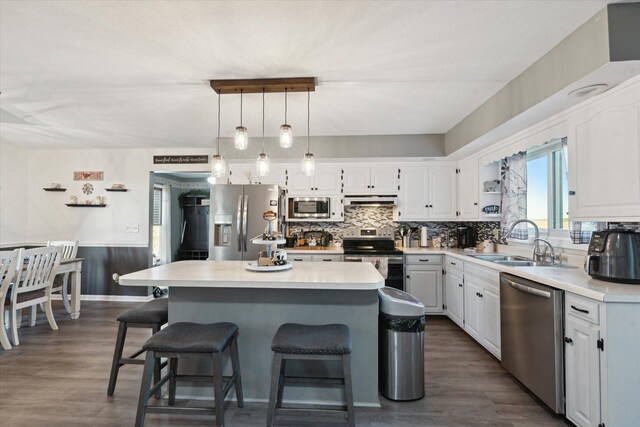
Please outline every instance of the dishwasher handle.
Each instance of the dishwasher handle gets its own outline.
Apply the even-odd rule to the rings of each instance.
[[[551,298],[551,292],[545,291],[528,286],[510,280],[503,277],[502,280],[512,287],[523,292],[546,298]]]

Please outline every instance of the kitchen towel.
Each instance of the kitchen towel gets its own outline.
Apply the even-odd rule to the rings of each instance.
[[[385,279],[387,279],[388,271],[388,257],[363,257],[361,262],[368,262],[374,265],[374,266],[383,277]]]
[[[421,226],[420,231],[420,247],[427,247],[428,245],[428,230],[427,226]]]

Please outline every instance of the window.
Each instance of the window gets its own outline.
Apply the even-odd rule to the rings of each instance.
[[[568,237],[569,222],[568,209],[568,192],[566,166],[561,140],[556,139],[538,148],[527,150],[527,218],[535,222],[541,230],[548,230],[549,234],[559,237]]]
[[[152,227],[152,252],[155,257],[158,257],[160,252],[160,240],[162,221],[162,189],[158,188],[154,188],[153,195],[153,204]]]

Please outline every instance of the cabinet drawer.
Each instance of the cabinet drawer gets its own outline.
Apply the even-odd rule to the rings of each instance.
[[[446,268],[447,270],[452,269],[456,269],[461,271],[461,273],[464,269],[464,261],[460,260],[461,259],[455,258],[447,257],[445,263]]]
[[[441,265],[443,257],[442,255],[405,255],[405,263],[413,265]]]
[[[312,261],[312,256],[307,254],[288,254],[288,260],[294,262],[308,262]]]
[[[317,262],[339,262],[343,261],[343,259],[342,255],[313,255],[312,257],[312,261]]]
[[[464,267],[464,271],[465,275],[470,274],[477,276],[495,284],[499,284],[499,270],[494,269],[476,264],[472,262],[466,262]]]
[[[585,320],[596,325],[599,325],[599,305],[596,301],[566,292],[565,295],[565,314]]]

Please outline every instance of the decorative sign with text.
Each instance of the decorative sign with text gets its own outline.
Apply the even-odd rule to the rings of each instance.
[[[104,181],[104,171],[74,171],[74,181]]]
[[[209,155],[160,155],[158,156],[153,156],[153,160],[154,164],[207,164],[209,161]]]

